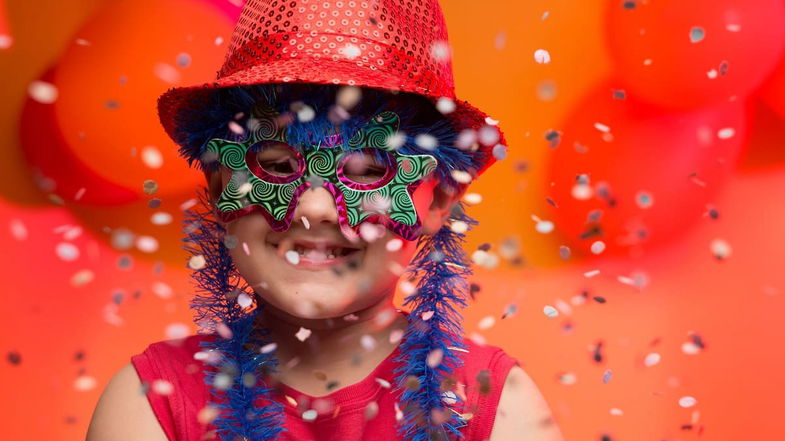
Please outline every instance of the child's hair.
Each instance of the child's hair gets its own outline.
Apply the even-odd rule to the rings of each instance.
[[[215,171],[217,163],[202,160],[207,142],[215,138],[240,141],[246,136],[230,130],[229,123],[233,121],[244,125],[251,113],[251,109],[261,101],[280,113],[288,112],[290,104],[298,101],[312,107],[318,115],[312,124],[325,123],[329,109],[335,105],[340,86],[299,83],[287,84],[268,84],[218,89],[207,97],[208,105],[201,107],[201,111],[183,110],[178,116],[175,138],[180,146],[180,153],[191,167],[197,161],[203,171]],[[341,132],[351,134],[363,122],[384,110],[393,111],[400,117],[400,133],[404,135],[403,144],[397,149],[404,154],[431,154],[438,160],[436,176],[442,189],[450,193],[464,189],[466,184],[456,181],[451,170],[459,170],[471,173],[479,169],[486,159],[483,151],[472,151],[461,149],[456,145],[457,133],[449,120],[443,116],[427,98],[416,94],[398,93],[377,89],[362,88],[362,97],[355,106],[348,110],[354,117],[341,124]],[[292,142],[305,141],[303,124],[291,124],[287,136]],[[424,149],[417,144],[416,139],[419,134],[427,134],[436,138],[438,146],[434,149]]]

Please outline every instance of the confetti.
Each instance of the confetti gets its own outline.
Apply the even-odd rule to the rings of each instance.
[[[242,308],[246,308],[250,307],[253,303],[252,299],[248,294],[243,292],[239,296],[238,294],[237,301],[238,305]]]
[[[597,122],[595,122],[594,125],[595,128],[600,131],[604,133],[609,133],[610,131],[610,127],[604,124]]]
[[[537,86],[537,96],[541,101],[548,102],[552,101],[556,98],[557,94],[557,86],[555,82],[551,80],[542,80]]]
[[[296,111],[297,117],[300,122],[308,122],[314,119],[316,115],[315,110],[311,107],[302,103],[299,103],[301,107]],[[292,105],[297,104],[296,102]]]
[[[361,336],[360,342],[362,347],[367,351],[371,351],[376,348],[376,340],[370,335],[365,334]]]
[[[431,56],[434,61],[439,62],[444,62],[448,61],[451,57],[451,49],[447,41],[435,41],[432,45],[430,49]]]
[[[729,243],[722,239],[713,239],[710,245],[710,248],[712,253],[716,259],[721,260],[728,258],[731,254],[732,251]]]
[[[438,146],[438,142],[437,138],[432,135],[428,134],[418,134],[415,138],[415,144],[419,147],[425,150],[431,151],[435,150]]]
[[[600,241],[596,241],[591,244],[590,249],[592,253],[596,255],[600,254],[604,251],[606,247],[604,242]]]
[[[216,406],[212,406],[208,405],[203,408],[198,412],[197,417],[198,421],[202,424],[208,424],[212,422],[220,414],[220,410]]]
[[[500,161],[506,159],[507,155],[507,147],[501,144],[498,144],[494,146],[492,150],[492,154],[495,159]]]
[[[495,318],[492,316],[487,316],[480,320],[478,324],[478,328],[481,330],[485,330],[489,329],[494,326],[495,322]]]
[[[227,324],[223,322],[218,322],[215,328],[217,333],[223,338],[228,340],[232,338],[233,337],[233,333],[232,331]]]
[[[275,343],[270,343],[265,345],[260,348],[260,353],[265,354],[275,351],[277,348],[277,344]]]
[[[429,310],[429,311],[424,312],[421,314],[421,318],[423,321],[427,321],[431,319],[433,316],[435,312],[433,310]]]
[[[695,355],[700,353],[701,349],[699,346],[692,342],[686,342],[682,344],[681,348],[682,352],[688,355]]]
[[[469,230],[469,224],[463,221],[454,221],[450,224],[450,228],[452,232],[457,233],[464,233]]]
[[[217,373],[213,379],[213,383],[214,387],[218,390],[226,390],[230,388],[234,382],[232,376],[225,372]]]
[[[176,68],[171,65],[163,62],[159,62],[154,65],[154,70],[153,68],[154,75],[164,82],[170,84],[175,84],[181,82],[181,74]]]
[[[359,46],[349,43],[348,43],[337,51],[350,61],[356,58],[361,55],[362,52]]]
[[[611,408],[610,410],[610,414],[616,416],[623,416],[623,412],[621,409],[617,408]]]
[[[172,383],[168,381],[160,379],[157,379],[152,382],[151,389],[156,393],[160,395],[170,395],[174,391],[174,387]]]
[[[599,274],[600,272],[600,270],[590,270],[592,271],[588,271],[583,274],[585,277],[590,278],[595,276]]]
[[[72,261],[77,260],[80,254],[79,249],[73,244],[65,242],[57,244],[55,251],[57,256],[62,260],[68,262]]]
[[[362,91],[359,87],[351,86],[342,86],[339,90],[336,96],[336,103],[341,107],[345,109],[351,109],[355,107],[360,101],[362,96]]]
[[[457,403],[458,401],[458,396],[453,391],[449,390],[442,392],[442,401],[449,405],[453,405]]]
[[[28,231],[26,226],[21,220],[17,219],[10,220],[9,226],[11,234],[16,240],[26,240],[28,237]]]
[[[495,268],[499,264],[500,258],[494,253],[485,251],[480,249],[475,251],[471,256],[471,260],[476,264],[489,269]]]
[[[544,314],[548,317],[553,318],[553,317],[557,317],[559,314],[557,309],[550,305],[546,305],[543,309]]]
[[[403,241],[402,240],[397,238],[394,238],[390,240],[385,244],[386,251],[393,252],[397,251],[401,249],[403,245]]]
[[[426,359],[426,363],[429,367],[433,369],[440,365],[443,359],[443,351],[439,348],[431,350]]]
[[[9,48],[12,46],[13,42],[13,38],[11,35],[5,34],[0,34],[0,50],[4,50]]]
[[[158,240],[151,236],[138,236],[135,242],[136,247],[141,251],[147,253],[152,253],[158,250],[159,246]]]
[[[482,196],[478,193],[466,193],[463,198],[467,203],[474,205],[479,204],[482,200]]]
[[[312,331],[309,329],[302,327],[300,327],[300,328],[296,334],[295,333],[296,338],[302,342],[303,342],[310,336]]]
[[[534,57],[535,61],[539,64],[546,64],[550,63],[551,59],[550,53],[547,50],[543,49],[539,49],[534,52]]]
[[[160,151],[154,146],[146,146],[142,149],[141,158],[144,165],[152,169],[156,169],[160,168],[163,164],[163,157]]]
[[[13,365],[17,365],[21,364],[21,356],[19,352],[13,351],[9,351],[7,354],[7,361]]]
[[[167,299],[171,298],[172,294],[172,288],[167,284],[163,282],[157,281],[153,283],[151,288],[153,293],[163,299]]]
[[[730,127],[720,129],[717,133],[717,137],[720,139],[725,140],[732,138],[735,134],[735,129]]]
[[[302,222],[307,231],[308,230],[310,229],[310,223],[306,216],[302,216],[301,219]]]
[[[171,223],[173,219],[172,215],[168,213],[164,212],[155,212],[151,217],[151,223],[155,225],[167,225]]]
[[[559,247],[559,252],[560,258],[565,259],[563,260],[569,259],[571,255],[571,251],[569,247],[563,245]]]
[[[705,37],[705,30],[701,27],[695,26],[690,29],[689,39],[690,38],[691,43],[696,43],[702,41]]]
[[[407,139],[404,133],[399,131],[392,134],[387,137],[385,141],[386,145],[391,149],[396,150],[405,144]]]
[[[612,370],[608,369],[606,370],[605,370],[602,376],[602,380],[603,384],[607,384],[612,378]]]
[[[35,101],[44,104],[52,104],[57,100],[59,92],[56,86],[50,83],[42,81],[32,81],[28,87],[28,95]]]
[[[649,193],[644,191],[640,191],[636,194],[635,199],[636,203],[640,208],[645,209],[651,208],[653,204],[653,196]]]
[[[559,374],[558,379],[558,380],[561,384],[568,385],[572,385],[576,384],[577,380],[577,376],[575,373],[571,372],[566,372]]]
[[[492,125],[485,125],[477,132],[478,140],[482,145],[487,146],[491,146],[497,144],[500,139],[500,134],[498,128]]]
[[[313,421],[317,418],[318,414],[316,410],[312,409],[309,409],[302,413],[302,419],[305,421]]]
[[[382,387],[386,389],[390,389],[391,387],[391,383],[383,379],[379,378],[375,378],[375,381],[379,383],[381,386]]]
[[[437,110],[443,114],[448,114],[452,112],[456,109],[456,105],[452,99],[446,97],[442,97],[437,100],[436,105]]]
[[[500,31],[501,32],[498,32],[494,40],[494,44],[496,49],[499,50],[503,49],[506,43],[506,35],[504,32]]]
[[[661,359],[661,355],[658,353],[650,353],[645,356],[644,360],[644,364],[646,367],[650,367],[655,365],[659,363]]]
[[[697,404],[697,400],[694,397],[690,396],[683,396],[678,400],[679,406],[680,406],[684,408],[688,408],[692,407]]]
[[[77,378],[74,383],[74,388],[79,391],[85,391],[93,389],[97,386],[97,382],[94,377],[84,375]]]
[[[535,229],[538,233],[545,234],[551,233],[554,229],[554,225],[553,222],[549,221],[543,221],[541,220],[536,222]]]
[[[94,279],[94,272],[88,269],[84,269],[77,272],[72,276],[70,282],[72,286],[79,286],[84,285],[88,283]]]
[[[472,179],[471,175],[467,172],[460,170],[452,170],[451,173],[452,178],[457,182],[466,184],[470,183]]]
[[[191,61],[191,56],[187,53],[182,53],[178,54],[176,59],[178,66],[183,67],[187,67],[190,65]]]
[[[392,344],[398,343],[403,337],[405,332],[400,329],[396,329],[390,332],[389,341]]]
[[[294,250],[287,250],[285,254],[285,259],[290,263],[294,265],[300,264],[299,263],[300,257],[298,252]]]
[[[382,225],[367,222],[363,222],[359,228],[359,234],[361,238],[367,242],[371,243],[382,237],[386,234],[386,228]]]
[[[364,416],[366,420],[370,420],[374,418],[378,415],[379,409],[378,403],[374,401],[372,401],[365,407],[364,412]]]
[[[459,149],[464,150],[473,150],[473,147],[477,141],[477,132],[472,129],[464,129],[459,133],[457,138],[455,144]]]
[[[189,332],[189,328],[186,324],[182,323],[170,323],[165,329],[165,334],[168,339],[180,339],[188,336]]]

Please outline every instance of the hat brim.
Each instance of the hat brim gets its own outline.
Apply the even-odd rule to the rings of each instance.
[[[240,71],[212,82],[199,85],[172,88],[160,96],[157,103],[159,120],[170,138],[177,142],[176,131],[178,115],[184,110],[196,111],[208,105],[210,94],[221,88],[267,84],[305,83],[331,85],[345,85],[391,91],[414,93],[428,98],[434,105],[442,97],[431,94],[429,90],[413,88],[402,84],[398,74],[379,69],[363,67],[347,59],[339,60],[320,58],[293,58],[255,66],[249,69]],[[467,129],[478,129],[485,125],[488,115],[468,102],[449,96],[455,104],[455,110],[444,115],[452,124],[456,131]],[[491,150],[493,146],[480,146],[477,151],[482,153],[484,160],[474,174],[478,176],[496,160]],[[503,133],[499,127],[499,144],[506,145]],[[303,72],[307,72],[307,79],[300,77]]]

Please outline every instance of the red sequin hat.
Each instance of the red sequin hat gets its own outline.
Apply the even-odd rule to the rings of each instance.
[[[202,85],[170,89],[158,99],[159,118],[169,136],[173,138],[178,113],[183,109],[196,109],[207,104],[206,95],[217,88],[270,83],[309,83],[346,85],[415,93],[427,97],[435,104],[441,97],[453,101],[456,109],[446,114],[458,132],[468,128],[478,130],[486,125],[486,114],[465,101],[456,100],[446,25],[438,0],[247,0],[231,38],[224,62],[215,81]],[[493,145],[480,144],[479,149],[487,159],[476,173],[478,175],[494,162]],[[505,144],[500,130],[497,144]]]

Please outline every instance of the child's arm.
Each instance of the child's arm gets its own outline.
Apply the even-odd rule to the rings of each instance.
[[[116,373],[107,385],[100,398],[89,426],[86,441],[169,441],[154,414],[146,396],[141,391],[141,382],[132,364],[129,363]]]
[[[552,417],[552,414],[544,398],[532,380],[524,370],[517,366],[513,366],[510,370],[501,393],[496,416],[489,441],[564,441],[559,429]]]

